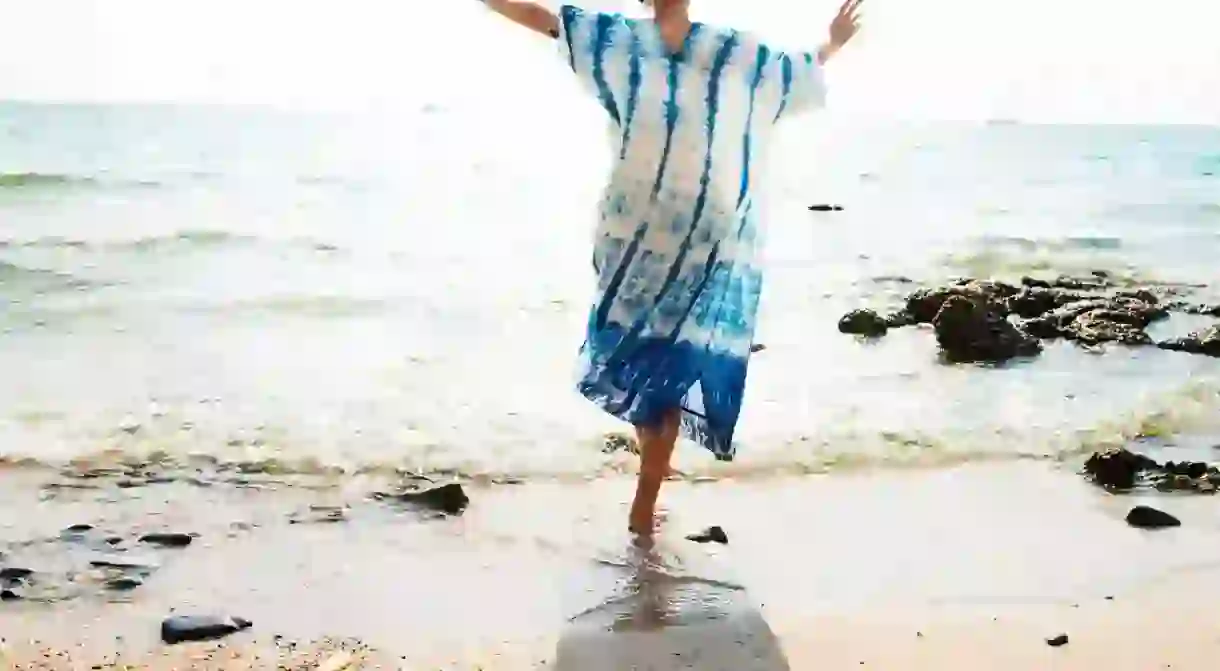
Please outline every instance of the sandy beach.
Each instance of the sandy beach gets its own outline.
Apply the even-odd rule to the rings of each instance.
[[[54,597],[0,605],[6,663],[21,669],[124,668],[308,668],[347,660],[339,651],[355,651],[363,667],[418,669],[545,669],[565,619],[605,589],[591,567],[593,558],[620,547],[629,480],[612,478],[582,483],[469,486],[471,505],[463,516],[428,519],[366,498],[379,484],[350,479],[285,486],[268,477],[256,488],[165,485],[123,489],[107,483],[46,496],[46,473],[16,472],[5,475],[2,536],[7,566],[29,566],[54,587]],[[744,482],[671,483],[668,536],[719,523],[729,532],[731,566],[782,641],[793,668],[974,669],[1212,669],[1220,634],[1209,596],[1220,583],[1220,524],[1213,497],[1151,495],[1157,506],[1182,518],[1183,527],[1153,532],[1129,528],[1122,516],[1146,495],[1111,495],[1084,483],[1068,464],[1020,463]],[[96,553],[87,540],[66,540],[60,530],[87,523],[119,553],[153,567],[139,588],[119,594],[96,587],[97,578],[78,566]],[[215,613],[249,618],[255,626],[218,643],[165,646],[157,641],[159,622],[170,613]],[[167,530],[199,534],[186,548],[151,550],[130,539],[142,532]],[[1061,648],[1045,642],[1061,633],[1070,638]],[[41,494],[38,506],[15,506]]]
[[[489,22],[483,34],[513,86],[546,93],[544,106],[508,105],[442,68],[421,98],[366,113],[325,114],[198,105],[0,103],[0,571],[0,669],[268,668],[540,669],[553,662],[564,623],[610,589],[594,559],[623,552],[635,457],[606,434],[630,430],[573,393],[572,367],[589,318],[591,228],[608,158],[598,107],[586,104],[550,46],[496,38]],[[948,122],[867,123],[850,115],[815,121],[778,145],[767,216],[766,282],[735,462],[722,465],[695,444],[679,444],[675,463],[685,476],[665,487],[668,540],[720,524],[731,540],[724,552],[796,669],[1087,670],[1214,669],[1220,630],[1211,599],[1220,583],[1220,521],[1214,487],[1155,491],[1180,473],[1149,474],[1130,494],[1110,494],[1078,474],[1091,452],[1120,447],[1159,461],[1220,463],[1220,359],[1159,347],[1216,324],[1220,131],[1207,126]],[[956,277],[1010,282],[1003,320],[1044,327],[1040,354],[1003,363],[953,364],[928,318],[869,337],[840,331],[846,315],[893,318],[921,291],[942,292]],[[462,516],[427,515],[375,498],[407,474],[459,478],[471,501]],[[241,616],[254,625],[217,643],[162,645],[158,627],[175,614]],[[1181,527],[1145,532],[1124,522],[1137,503],[1177,515]],[[1097,291],[1105,294],[1109,320],[1137,302],[1143,331],[1093,318]],[[140,539],[158,531],[189,535],[187,547],[157,547]],[[1093,307],[1066,321],[1042,312],[1062,302]],[[1099,324],[1136,345],[1093,343]],[[1144,289],[1158,299],[1119,303],[1116,292]]]

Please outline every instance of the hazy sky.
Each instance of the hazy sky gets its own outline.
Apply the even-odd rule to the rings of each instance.
[[[0,0],[0,98],[71,100],[148,100],[262,102],[296,106],[490,105],[544,103],[561,71],[551,45],[492,17],[471,0]],[[1220,124],[1220,3],[1216,0],[1163,0],[1155,5],[1131,0],[866,0],[864,33],[832,66],[832,105],[837,115],[913,118],[970,118],[1009,117],[1033,120],[1202,122]],[[786,46],[817,47],[838,0],[693,0],[696,18],[754,29]],[[622,9],[629,0],[592,0],[587,6]]]

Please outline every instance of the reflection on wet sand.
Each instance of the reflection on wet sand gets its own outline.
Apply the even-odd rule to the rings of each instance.
[[[629,546],[625,560],[597,560],[598,566],[619,574],[612,593],[594,606],[573,616],[559,641],[554,671],[583,671],[643,669],[691,669],[759,671],[785,671],[790,668],[777,640],[743,586],[717,577],[713,566],[700,566],[707,557],[702,549],[665,550]]]

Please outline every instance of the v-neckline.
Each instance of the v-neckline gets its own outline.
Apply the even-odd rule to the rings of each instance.
[[[667,59],[678,61],[684,61],[689,53],[692,40],[696,33],[703,26],[699,22],[691,21],[684,37],[678,50],[671,50],[668,42],[666,41],[662,32],[660,23],[654,20],[653,23],[657,38]]]

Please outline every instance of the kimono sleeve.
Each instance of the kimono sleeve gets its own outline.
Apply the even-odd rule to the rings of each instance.
[[[816,54],[812,52],[796,52],[774,51],[775,59],[774,66],[768,69],[768,74],[772,84],[778,88],[780,102],[776,117],[777,122],[780,118],[822,108],[825,104],[827,93],[823,69]]]
[[[621,101],[616,100],[617,80],[622,72],[626,71],[628,54],[624,44],[630,41],[632,28],[624,17],[618,14],[590,11],[571,5],[563,5],[559,11],[559,36],[557,40],[561,56],[576,76],[584,89],[595,96],[613,120],[619,122],[619,108]]]

